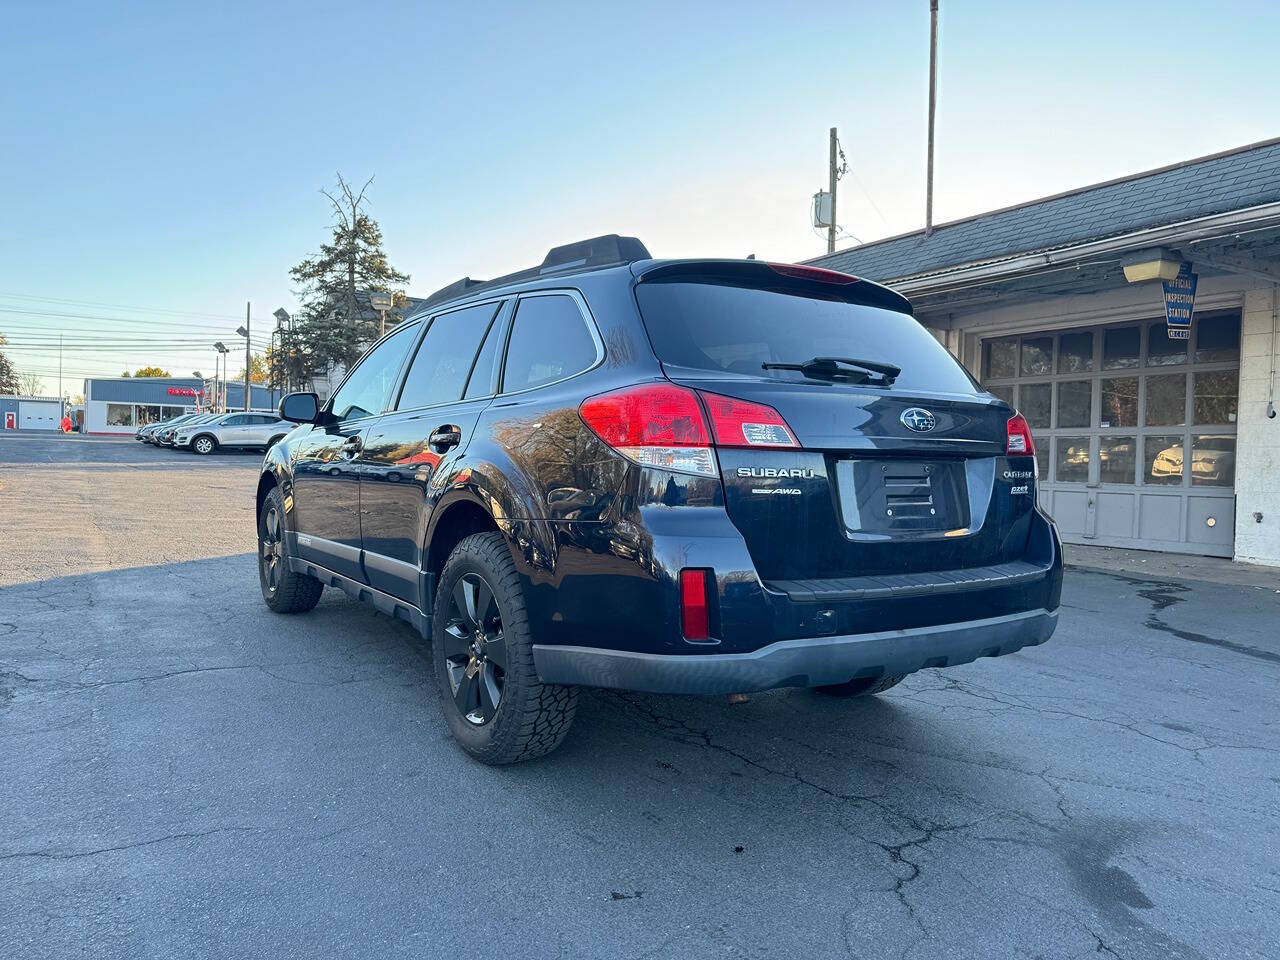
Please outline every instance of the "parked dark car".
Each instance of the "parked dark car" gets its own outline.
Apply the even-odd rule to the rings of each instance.
[[[302,425],[267,453],[257,491],[261,590],[270,609],[290,614],[314,608],[325,585],[338,587],[430,636],[445,718],[462,747],[483,762],[502,763],[535,757],[554,749],[570,726],[580,685],[665,693],[715,694],[807,685],[843,697],[883,692],[913,671],[1006,654],[1049,639],[1056,625],[1062,574],[1061,546],[1052,522],[1037,509],[1033,440],[1023,417],[980,387],[912,314],[909,302],[885,287],[823,269],[750,260],[652,260],[637,239],[610,236],[551,250],[542,266],[488,282],[460,281],[428,298],[423,310],[377,341],[323,407],[314,394],[290,394],[280,415]]]

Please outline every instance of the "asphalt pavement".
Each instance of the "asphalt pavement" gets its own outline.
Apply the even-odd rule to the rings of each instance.
[[[7,958],[571,957],[1272,958],[1280,955],[1280,588],[1071,570],[1059,630],[1049,644],[1003,658],[917,674],[881,698],[840,702],[801,689],[754,695],[747,701],[587,692],[565,745],[545,760],[496,770],[473,763],[455,747],[441,718],[426,645],[411,629],[329,590],[315,611],[295,618],[270,615],[257,593],[252,510],[256,455],[197,457],[124,442],[0,440],[0,838],[0,954]]]

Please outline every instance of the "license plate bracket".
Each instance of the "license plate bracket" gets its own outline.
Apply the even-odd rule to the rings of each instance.
[[[905,459],[858,459],[837,461],[835,468],[841,516],[847,531],[851,535],[938,534],[968,527],[970,519],[964,463],[960,460],[921,460]]]

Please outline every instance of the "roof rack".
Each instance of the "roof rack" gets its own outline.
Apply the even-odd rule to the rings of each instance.
[[[538,267],[529,268],[486,281],[475,280],[465,277],[434,292],[425,299],[420,306],[427,307],[484,288],[494,287],[583,267],[592,267],[627,263],[651,258],[649,252],[638,238],[609,234],[552,248]]]

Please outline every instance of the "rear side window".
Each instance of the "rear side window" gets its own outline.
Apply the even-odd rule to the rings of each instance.
[[[410,368],[396,409],[407,409],[460,400],[479,348],[500,305],[496,303],[488,303],[439,315],[432,320]]]
[[[974,394],[977,388],[957,360],[913,317],[885,309],[744,287],[692,282],[652,282],[639,284],[636,289],[642,316],[658,359],[665,365],[714,374],[807,381],[799,371],[763,370],[762,363],[800,363],[816,357],[856,358],[894,364],[902,369],[894,388]]]
[[[531,388],[566,378],[594,366],[597,359],[596,342],[588,329],[586,320],[574,299],[565,295],[523,297],[519,302],[507,350],[503,379],[503,391],[508,393]]]
[[[475,363],[464,394],[464,399],[484,397],[491,395],[494,391],[494,379],[497,372],[496,363],[501,344],[503,324],[495,319],[490,325],[484,342]]]

